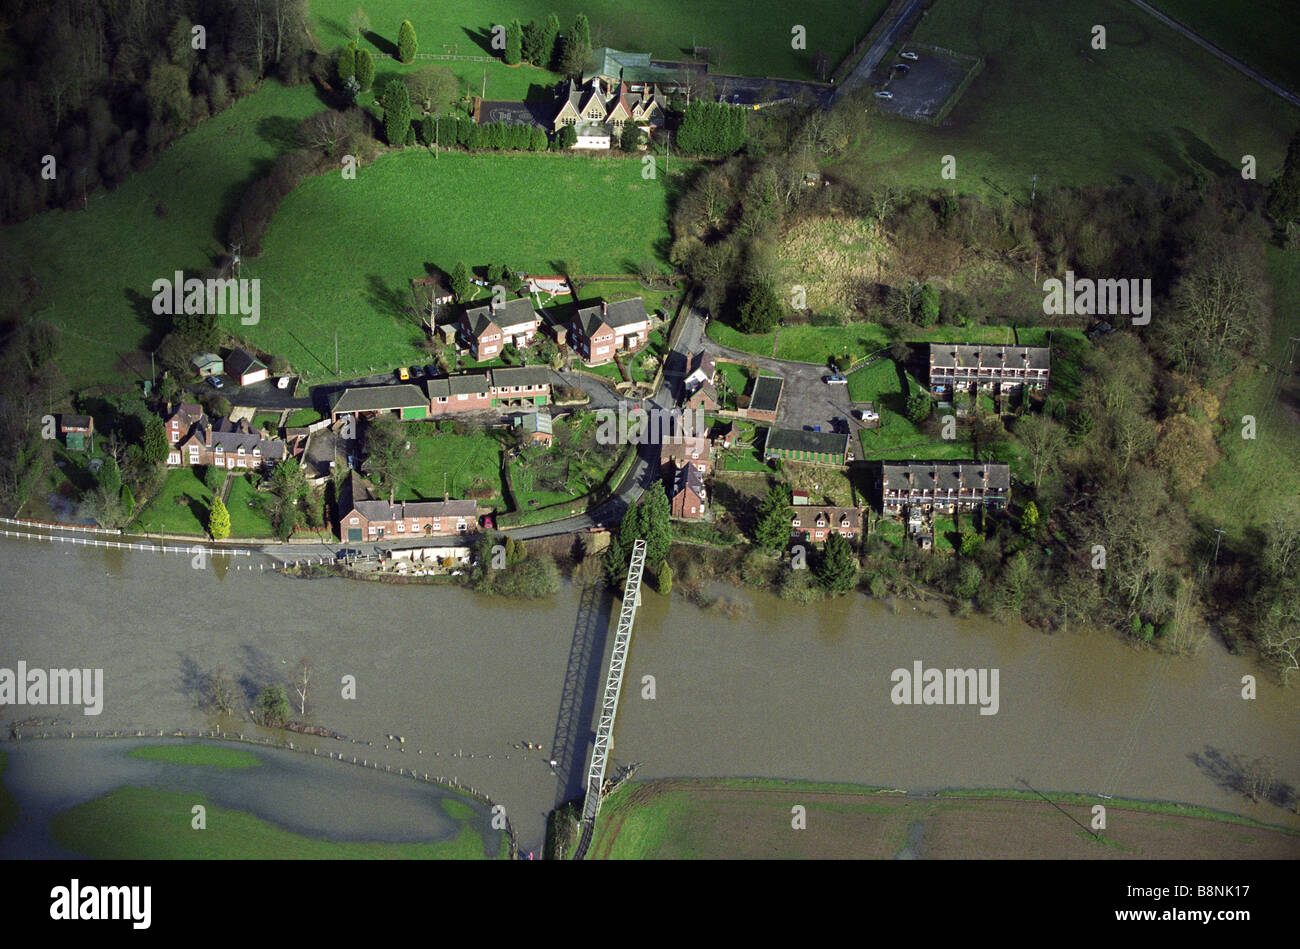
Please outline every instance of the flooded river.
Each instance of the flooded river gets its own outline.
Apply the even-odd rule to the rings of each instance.
[[[613,764],[640,762],[637,777],[750,775],[854,782],[910,789],[1017,786],[1191,802],[1298,827],[1300,818],[1275,804],[1252,804],[1231,786],[1242,770],[1262,755],[1274,759],[1281,783],[1300,788],[1300,689],[1283,690],[1258,666],[1211,643],[1194,659],[1173,659],[1139,651],[1103,634],[1046,635],[1027,628],[902,606],[898,611],[859,596],[803,609],[763,593],[739,592],[749,611],[738,620],[646,591],[636,625],[616,732]],[[306,717],[351,739],[307,739],[304,743],[471,783],[505,805],[525,850],[540,847],[547,810],[579,791],[609,637],[611,598],[566,586],[545,601],[518,603],[489,599],[464,590],[337,580],[296,580],[210,561],[206,570],[192,570],[188,557],[0,540],[0,666],[104,668],[104,710],[96,719],[68,707],[4,709],[3,723],[34,715],[79,731],[209,727],[213,721],[196,705],[198,680],[222,667],[251,696],[266,683],[287,682],[303,657],[313,665]],[[920,661],[926,667],[998,670],[998,713],[982,716],[977,705],[895,705],[891,673]],[[1243,700],[1241,677],[1258,677],[1257,698]],[[344,698],[344,676],[356,676],[356,698]]]

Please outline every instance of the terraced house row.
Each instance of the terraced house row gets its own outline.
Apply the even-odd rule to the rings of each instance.
[[[944,514],[972,510],[981,507],[1004,508],[1010,501],[1010,469],[1008,464],[967,461],[936,461],[932,462],[883,462],[881,475],[882,510],[885,515],[898,517],[915,512]]]
[[[330,408],[331,422],[350,415],[370,420],[384,414],[393,414],[403,420],[416,420],[465,412],[546,406],[551,398],[551,371],[542,367],[511,367],[412,382],[347,388],[336,395]]]

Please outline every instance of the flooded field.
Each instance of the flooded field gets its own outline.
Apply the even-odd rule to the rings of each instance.
[[[1138,651],[1109,636],[1080,633],[1050,636],[1019,626],[890,607],[859,597],[802,609],[760,592],[736,592],[745,614],[735,619],[646,591],[634,634],[611,763],[640,762],[637,777],[762,776],[862,783],[916,790],[949,787],[1020,787],[1182,801],[1247,815],[1268,823],[1300,826],[1300,817],[1283,804],[1300,784],[1300,689],[1282,690],[1255,664],[1210,644],[1198,658],[1173,659]],[[95,718],[68,707],[3,709],[0,726],[32,716],[80,731],[211,727],[216,722],[196,704],[203,676],[225,669],[250,700],[266,684],[286,683],[302,658],[313,666],[305,719],[345,735],[347,741],[294,736],[294,742],[461,780],[505,804],[523,850],[540,849],[546,812],[580,790],[608,639],[611,599],[569,586],[537,603],[494,600],[464,590],[332,580],[305,581],[228,568],[218,558],[196,571],[185,556],[54,546],[0,539],[0,666],[104,668],[104,710]],[[983,716],[976,705],[895,705],[891,673],[919,661],[927,668],[998,669],[999,711]],[[1236,788],[1252,762],[1264,756],[1274,762],[1276,802],[1253,803]],[[1241,677],[1258,676],[1258,698],[1243,701]],[[244,714],[226,724],[236,730],[257,731]],[[344,698],[343,677],[356,676],[356,698]]]

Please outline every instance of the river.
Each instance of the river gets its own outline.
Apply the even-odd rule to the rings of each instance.
[[[1270,823],[1300,826],[1300,816],[1272,803],[1254,804],[1231,787],[1235,775],[1261,755],[1274,759],[1281,784],[1300,789],[1300,691],[1282,689],[1264,669],[1211,643],[1194,659],[1163,657],[1101,633],[1044,634],[1021,625],[950,616],[933,606],[885,605],[860,596],[809,607],[797,607],[761,591],[731,591],[746,608],[738,619],[647,591],[636,621],[611,763],[640,762],[638,776],[769,776],[853,782],[917,790],[947,787],[1021,787],[1183,801],[1245,814]],[[0,538],[0,666],[103,668],[105,708],[96,718],[68,708],[5,708],[0,719],[58,718],[60,731],[208,728],[214,721],[196,705],[197,677],[222,667],[251,695],[268,682],[286,682],[301,658],[313,665],[306,717],[351,739],[303,739],[302,744],[458,779],[504,804],[525,850],[540,848],[547,811],[580,788],[609,638],[611,599],[569,585],[537,603],[493,600],[465,590],[330,579],[305,581],[247,569],[233,571],[221,557],[196,571],[187,556],[54,545]],[[997,669],[998,714],[981,716],[976,705],[894,705],[890,672],[920,661],[927,667]],[[1257,676],[1257,698],[1241,698],[1243,675]],[[356,676],[356,698],[343,697],[342,677]],[[653,676],[654,699],[646,698],[645,676]]]

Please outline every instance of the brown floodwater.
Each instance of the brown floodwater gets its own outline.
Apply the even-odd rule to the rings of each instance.
[[[861,783],[916,790],[950,787],[1020,787],[1190,802],[1297,827],[1300,817],[1276,803],[1253,804],[1233,786],[1243,769],[1262,755],[1274,759],[1280,786],[1300,788],[1300,690],[1280,688],[1260,666],[1210,643],[1193,659],[1162,657],[1101,633],[1044,634],[1021,625],[952,617],[934,607],[892,606],[857,597],[800,608],[760,591],[729,591],[745,608],[738,619],[646,591],[636,623],[611,764],[639,763],[638,776],[764,776]],[[459,588],[393,585],[336,579],[305,581],[257,571],[258,558],[238,558],[238,571],[219,558],[194,571],[187,556],[41,544],[0,538],[0,666],[104,668],[104,711],[92,718],[73,708],[6,708],[0,719],[58,718],[60,731],[208,728],[213,720],[196,705],[199,678],[222,667],[251,696],[270,682],[288,682],[302,657],[313,665],[306,717],[351,739],[302,739],[302,744],[461,780],[504,804],[526,850],[540,847],[547,810],[579,790],[609,641],[611,598],[568,586],[538,602],[497,601]],[[919,661],[926,667],[998,670],[998,714],[982,716],[977,705],[895,705],[891,673]],[[1242,699],[1242,675],[1257,676],[1257,698]],[[356,699],[343,698],[342,677],[356,676]],[[644,676],[653,676],[654,698],[645,698]]]

